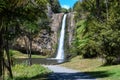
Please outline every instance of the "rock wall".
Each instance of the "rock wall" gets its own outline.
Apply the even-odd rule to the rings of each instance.
[[[63,15],[65,14],[62,13],[58,13],[60,14],[54,14],[52,18],[51,29],[52,33],[51,34],[51,43],[52,49],[52,53],[55,53],[56,51],[58,42],[59,36],[58,36],[61,25]]]
[[[68,12],[67,22],[67,26],[68,38],[68,43],[70,47],[72,44],[72,42],[74,38],[74,33],[75,27],[74,14],[73,12],[69,13]]]
[[[44,55],[48,54],[52,54],[55,53],[56,47],[57,47],[58,39],[58,34],[60,27],[63,15],[63,13],[58,13],[60,14],[53,14],[51,18],[51,24],[50,25],[51,29],[51,33],[49,34],[45,29],[40,31],[38,35],[35,37],[34,38],[32,42],[32,53],[43,54]],[[17,50],[24,51],[25,52],[28,47],[27,48],[25,43],[27,43],[27,45],[29,45],[29,41],[27,37],[26,36],[22,36],[16,39],[16,43],[14,45],[14,49],[19,49]]]
[[[68,13],[67,16],[67,21],[66,28],[65,41],[65,49],[64,47],[65,51],[65,54],[67,59],[72,57],[71,54],[72,48],[73,46],[72,45],[74,38],[75,31],[74,33],[75,27],[74,14],[75,13],[70,12],[72,13]]]

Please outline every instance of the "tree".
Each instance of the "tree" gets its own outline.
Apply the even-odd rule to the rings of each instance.
[[[3,63],[6,63],[4,62],[3,61],[3,51],[5,48],[8,59],[8,61],[9,65],[5,64],[5,65],[8,69],[10,73],[10,77],[12,78],[12,75],[11,66],[9,52],[9,45],[8,47],[9,41],[8,36],[11,35],[7,32],[14,26],[18,29],[15,29],[19,31],[20,28],[17,28],[22,26],[20,25],[24,23],[24,21],[34,22],[38,20],[39,17],[40,19],[40,17],[45,15],[46,3],[48,2],[45,0],[34,0],[36,1],[30,0],[15,0],[17,1],[11,0],[0,0],[0,34],[1,32],[0,37],[0,77],[1,77],[3,72],[2,67],[3,67]],[[10,24],[12,23],[16,23],[11,26],[10,25]],[[4,42],[5,39],[5,44]]]
[[[55,13],[60,13],[61,12],[61,8],[60,4],[58,0],[48,0],[49,4],[50,3],[52,11]]]
[[[1,51],[0,56],[1,57],[0,60],[1,58],[0,63],[0,76],[2,76],[3,70],[2,72],[2,67],[4,62],[3,61],[3,50],[4,46],[3,48],[4,42],[3,44],[4,41],[2,40],[5,40],[4,34],[6,34],[6,32],[4,31],[8,30],[8,25],[14,18],[15,20],[15,16],[18,16],[13,13],[16,13],[16,9],[17,9],[24,5],[28,3],[28,1],[26,0],[16,0],[18,1],[10,0],[1,0],[0,3],[1,4],[0,7],[0,19],[1,17],[0,24],[0,34],[1,32],[0,36],[1,34],[0,39],[1,39],[0,42],[1,40],[0,45],[0,53]],[[12,77],[11,69],[9,61],[9,63],[8,61],[9,65],[8,68],[9,66],[10,76]],[[4,47],[7,47],[5,48],[6,50],[7,56],[8,54],[8,52],[9,52],[7,48],[8,45]],[[8,60],[9,60],[9,56],[8,55]]]
[[[66,13],[70,12],[66,9],[64,8],[63,8],[61,8],[61,12]]]
[[[24,19],[23,21],[23,18],[20,22],[20,24],[22,24],[20,28],[21,32],[22,30],[22,35],[26,36],[28,39],[29,43],[28,44],[25,40],[26,44],[26,50],[28,54],[29,60],[29,65],[32,65],[31,58],[32,43],[35,33],[36,34],[39,32],[42,26],[46,26],[45,25],[39,26],[39,22],[40,18],[46,18],[47,20],[47,17],[45,11],[47,9],[46,6],[47,3],[46,0],[40,1],[42,0],[39,0],[35,2],[38,4],[37,7],[35,3],[34,4],[30,3],[28,7],[24,9],[28,12],[29,12],[29,15],[26,15],[28,19]],[[43,8],[40,7],[41,5],[42,7]]]
[[[119,41],[119,37],[120,33],[119,32],[120,28],[118,27],[120,24],[119,25],[120,18],[119,7],[120,2],[116,0],[102,0],[104,1],[96,0],[83,0],[80,5],[77,5],[80,7],[75,6],[74,11],[75,9],[76,13],[75,15],[80,14],[80,15],[84,14],[88,14],[83,16],[86,16],[83,18],[78,18],[76,16],[76,22],[77,24],[79,23],[81,25],[77,25],[77,26],[76,31],[79,34],[76,34],[76,39],[74,40],[78,41],[78,46],[77,44],[78,49],[77,49],[80,54],[87,54],[85,55],[92,54],[97,54],[97,56],[104,58],[105,58],[107,64],[119,63],[119,55],[120,50],[118,50],[118,47],[120,47]],[[82,25],[85,23],[80,23],[80,21],[81,19],[84,20],[86,20],[86,28],[82,28]],[[83,41],[84,42],[81,41],[85,39],[83,38],[87,39],[87,42]],[[83,42],[85,44],[85,47],[84,45],[82,46]],[[80,13],[80,11],[83,11],[83,13]],[[80,31],[83,30],[83,32]],[[81,34],[85,34],[83,35]],[[82,38],[80,37],[82,36]]]

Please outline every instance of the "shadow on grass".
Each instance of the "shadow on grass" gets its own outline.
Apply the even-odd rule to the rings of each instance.
[[[46,77],[50,74],[39,74],[41,75],[37,75],[32,77],[15,77],[12,79],[6,79],[9,80],[48,80],[48,77]]]
[[[109,73],[106,71],[96,71],[94,72],[89,72],[81,73],[83,72],[75,73],[55,73],[51,74],[49,78],[51,78],[48,80],[73,80],[84,79],[88,79],[86,80],[90,79],[94,79],[93,80],[97,78],[101,78],[108,77],[112,75],[113,75],[113,73]]]
[[[86,80],[90,79],[93,80],[99,78],[103,78],[108,77],[114,74],[115,73],[109,73],[106,71],[96,71],[94,72],[86,72],[82,73],[84,72],[80,72],[72,73],[73,72],[69,73],[57,73],[45,74],[41,74],[31,77],[16,77],[13,79],[7,79],[10,80],[73,80],[84,79],[88,79]]]
[[[107,71],[94,71],[92,72],[85,72],[86,74],[91,75],[91,77],[97,78],[101,78],[110,77],[108,76],[114,75],[114,73],[110,73]]]

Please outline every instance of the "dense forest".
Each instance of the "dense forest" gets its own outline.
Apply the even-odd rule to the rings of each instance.
[[[74,9],[75,17],[76,26],[75,35],[75,39],[73,43],[74,46],[72,50],[75,53],[81,55],[85,58],[88,58],[99,57],[106,61],[106,64],[115,64],[120,63],[120,49],[119,51],[120,45],[120,10],[120,1],[118,0],[82,0],[82,2],[80,1],[76,2],[73,9]]]

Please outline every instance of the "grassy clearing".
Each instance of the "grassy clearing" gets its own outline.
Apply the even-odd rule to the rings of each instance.
[[[14,77],[15,78],[11,79],[7,77],[5,78],[8,78],[4,80],[47,80],[48,73],[49,74],[52,72],[46,68],[42,67],[44,66],[38,65],[34,65],[30,66],[23,64],[18,64],[16,65],[12,68],[12,69]]]
[[[91,75],[92,76],[98,78],[96,79],[105,80],[120,80],[120,65],[107,66],[103,66],[103,61],[100,59],[83,59],[79,56],[78,56],[74,58],[70,60],[70,61],[63,64],[60,64],[63,66],[78,70],[86,73]]]
[[[74,58],[70,60],[70,61],[60,65],[64,66],[69,67],[73,69],[76,69],[82,71],[89,71],[93,69],[102,65],[103,64],[101,60],[97,59],[82,59],[81,56],[78,56]],[[94,63],[94,64],[93,65],[93,63]]]
[[[14,50],[10,50],[10,53],[13,58],[28,58],[28,55],[27,54],[23,54],[22,52]],[[46,58],[48,56],[36,55],[32,54],[32,58]]]

